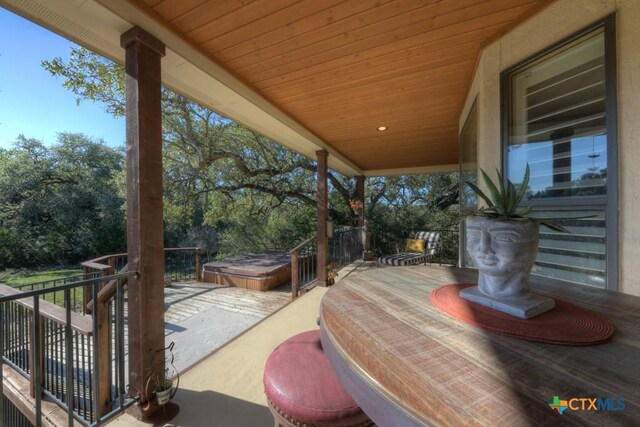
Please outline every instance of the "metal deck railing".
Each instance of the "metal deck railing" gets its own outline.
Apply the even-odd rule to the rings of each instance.
[[[67,284],[52,281],[21,286],[17,289],[0,284],[0,368],[3,373],[6,366],[28,382],[32,401],[34,425],[39,427],[43,421],[42,402],[44,397],[67,412],[67,424],[97,425],[119,413],[135,401],[127,395],[125,379],[125,344],[124,337],[126,293],[126,279],[138,273],[127,272],[104,277],[95,277],[87,279],[66,279]],[[83,293],[89,292],[95,301],[101,289],[108,282],[115,282],[115,293],[112,297],[96,306],[91,315],[84,315]],[[16,418],[14,409],[3,404],[0,408],[0,427],[12,427]],[[0,381],[0,395],[4,396],[3,385]]]

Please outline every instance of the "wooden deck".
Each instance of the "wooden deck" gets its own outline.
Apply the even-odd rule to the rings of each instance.
[[[264,318],[279,309],[291,300],[291,284],[283,285],[271,291],[261,292],[229,286],[216,285],[208,283],[190,282],[181,282],[165,288],[165,322],[178,323],[209,308],[213,307],[231,312],[248,314]]]
[[[174,341],[174,367],[179,373],[207,356],[212,352],[284,306],[291,301],[291,285],[286,284],[267,292],[263,292],[229,286],[191,281],[174,283],[165,289],[165,346]],[[125,315],[124,333],[125,349],[128,349],[128,304],[125,304],[124,316]],[[92,351],[92,342],[88,341],[82,353],[75,356],[89,358]],[[128,357],[127,350],[124,358]],[[124,369],[128,372],[128,366]]]
[[[291,285],[284,285],[270,291],[263,292],[235,287],[193,282],[181,282],[165,288],[165,343],[175,342],[175,363],[177,371],[182,371],[203,358],[235,337],[284,306],[291,301]]]

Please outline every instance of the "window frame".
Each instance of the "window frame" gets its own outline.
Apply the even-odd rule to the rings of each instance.
[[[458,136],[459,145],[458,150],[458,154],[460,161],[458,165],[458,169],[460,192],[461,195],[464,184],[463,179],[463,172],[462,163],[464,151],[463,148],[463,135],[475,114],[476,124],[479,117],[477,108],[478,98],[476,94]],[[461,201],[459,207],[460,213],[462,214],[475,211],[478,206],[478,201],[476,196],[476,202],[475,206],[470,206],[464,207]],[[478,137],[476,133],[475,146],[476,144],[476,157],[475,161],[476,167],[476,178],[478,178],[478,161],[477,157]]]
[[[479,120],[478,103],[478,96],[477,93],[469,109],[463,125],[458,136],[458,156],[460,160],[458,166],[459,194],[460,201],[459,204],[459,212],[461,216],[470,212],[473,212],[478,206],[478,200],[476,196],[476,203],[475,208],[469,207],[463,208],[462,200],[461,199],[464,185],[463,178],[462,162],[463,158],[463,142],[462,138],[465,130],[475,114],[476,124]],[[463,267],[476,268],[465,263],[466,239],[466,229],[464,221],[459,221],[459,253],[458,266]],[[478,178],[478,158],[477,154],[478,150],[478,136],[477,133],[475,142],[476,146],[476,178]]]
[[[534,208],[566,210],[570,208],[588,208],[601,207],[605,209],[606,215],[606,289],[613,290],[618,290],[619,267],[618,228],[619,185],[618,178],[618,132],[617,87],[616,32],[615,14],[611,14],[528,58],[502,71],[500,77],[501,163],[503,174],[504,186],[508,178],[508,148],[512,90],[511,85],[511,75],[518,70],[594,31],[603,28],[605,49],[605,106],[607,117],[606,123],[607,143],[607,194],[603,196],[571,197],[552,199],[538,199],[522,201],[522,206],[530,206]]]

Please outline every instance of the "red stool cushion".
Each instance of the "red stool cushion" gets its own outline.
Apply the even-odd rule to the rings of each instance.
[[[311,424],[327,426],[346,424],[355,424],[366,421],[367,417],[340,384],[322,350],[319,331],[315,330],[299,334],[285,341],[275,349],[266,362],[263,380],[267,397],[278,409],[297,420]]]

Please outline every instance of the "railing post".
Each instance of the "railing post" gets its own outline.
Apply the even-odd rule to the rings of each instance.
[[[291,272],[292,294],[292,300],[298,296],[299,282],[299,254],[296,250],[291,253]]]
[[[197,247],[195,251],[195,277],[197,282],[202,282],[202,259],[201,248]]]
[[[32,396],[35,400],[35,426],[40,427],[42,424],[42,414],[41,399],[43,376],[43,358],[44,352],[43,327],[42,319],[40,315],[39,301],[39,296],[33,296],[33,319],[32,338],[31,357],[32,369],[30,373],[30,383],[32,390]]]
[[[69,289],[64,290],[65,314],[65,336],[66,376],[65,381],[66,395],[65,402],[67,406],[68,425],[72,426],[74,421],[73,413],[75,408],[74,405],[74,396],[75,394],[73,384],[74,353],[73,349],[72,318],[71,293]]]
[[[109,406],[110,386],[109,375],[110,371],[111,357],[109,347],[109,330],[110,326],[108,304],[102,303],[96,301],[94,308],[94,316],[97,316],[97,330],[93,332],[97,334],[95,354],[102,356],[97,359],[94,369],[99,373],[95,377],[94,387],[97,389],[94,394],[99,416],[103,416],[111,410]]]
[[[82,303],[83,308],[82,312],[86,315],[88,311],[87,308],[91,300],[91,294],[92,290],[91,286],[88,285],[83,287],[83,305]],[[88,267],[83,267],[83,280],[87,280],[91,278],[90,272]]]
[[[0,338],[0,427],[5,427],[4,399],[5,399],[4,395],[3,380],[4,380],[3,373],[4,341],[5,337],[5,330],[6,329],[2,328]],[[0,325],[5,325],[4,310],[4,303],[0,303]]]
[[[30,339],[29,347],[30,393],[32,398],[36,398],[36,393],[41,394],[43,379],[41,375],[40,376],[36,375],[36,372],[43,372],[45,359],[45,354],[44,350],[45,346],[44,327],[44,318],[34,311],[33,311],[29,321],[30,321],[29,329]]]
[[[110,276],[110,275],[114,274],[114,268],[110,266],[107,270],[104,270],[101,272],[101,276],[104,277]],[[109,281],[105,279],[101,281],[100,287],[101,291],[108,283]]]
[[[110,397],[111,391],[110,370],[111,362],[110,339],[110,329],[111,323],[109,313],[109,306],[107,302],[100,302],[98,297],[99,291],[107,285],[108,281],[105,280],[95,283],[92,289],[93,297],[92,315],[94,316],[94,332],[95,336],[94,341],[95,345],[94,352],[94,379],[93,383],[94,403],[96,410],[96,420],[110,412]],[[113,274],[115,267],[112,263],[113,258],[109,258],[109,268],[100,272],[103,277]]]
[[[117,284],[115,300],[116,307],[115,312],[115,338],[116,352],[117,382],[117,390],[119,402],[119,406],[122,408],[124,400],[125,380],[125,363],[124,350],[125,346],[124,339],[124,308],[122,282],[118,279]]]

